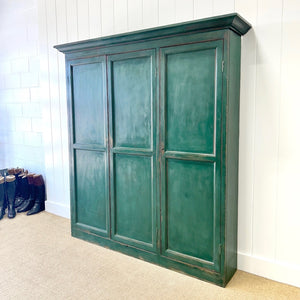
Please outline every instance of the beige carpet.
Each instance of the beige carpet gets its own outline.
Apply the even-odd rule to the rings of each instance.
[[[6,216],[0,222],[0,299],[140,299],[240,299],[288,299],[295,300],[300,299],[300,289],[269,280],[240,271],[238,271],[225,289],[216,286],[160,267],[71,237],[69,220],[44,212],[30,217],[20,213],[15,219],[10,220]]]

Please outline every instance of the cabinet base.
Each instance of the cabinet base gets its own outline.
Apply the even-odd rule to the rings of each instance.
[[[127,255],[164,267],[168,269],[182,273],[196,278],[207,282],[215,284],[221,287],[225,287],[230,280],[234,274],[236,270],[234,270],[229,278],[225,279],[225,276],[222,276],[222,274],[209,270],[202,268],[170,259],[159,254],[136,248],[110,239],[105,237],[100,236],[90,232],[79,229],[72,225],[72,231],[71,229],[72,236],[89,242],[94,243],[109,249],[114,250]]]

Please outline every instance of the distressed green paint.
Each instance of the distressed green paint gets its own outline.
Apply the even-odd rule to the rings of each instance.
[[[167,209],[165,246],[167,251],[181,259],[187,258],[197,264],[197,259],[213,262],[214,254],[214,239],[215,235],[214,228],[214,201],[214,164],[205,162],[194,162],[183,160],[171,160],[167,162],[167,194],[166,205]]]
[[[153,147],[157,146],[154,137],[155,109],[154,98],[156,102],[153,82],[155,78],[155,52],[151,50],[108,56],[108,75],[110,79],[109,84],[110,120],[111,149],[110,160],[111,166],[110,170],[111,186],[111,230],[113,239],[139,248],[152,251],[156,250],[156,176],[156,168],[153,162],[155,154]]]
[[[220,213],[221,201],[220,194],[221,162],[221,147],[222,81],[223,40],[170,47],[161,49],[160,61],[161,71],[161,137],[161,181],[162,235],[163,255],[212,270],[219,271],[221,263],[219,252],[219,246],[221,242]],[[182,210],[186,199],[187,210],[185,215]]]
[[[216,65],[215,61],[216,55],[216,48],[206,49],[207,45],[196,46],[198,47],[186,46],[176,47],[172,49],[173,51],[168,50],[165,60],[166,84],[166,150],[190,152],[198,152],[210,154],[214,154],[215,108],[215,79]]]
[[[230,29],[238,35],[240,36],[246,34],[251,27],[251,25],[237,13],[233,13],[225,15],[212,17],[178,24],[174,24],[151,29],[142,30],[138,31],[109,36],[66,44],[58,45],[54,47],[64,53],[71,53],[74,51],[90,50],[92,48],[103,47],[122,44],[135,43],[147,41],[153,39],[168,37],[175,35],[190,35],[196,32],[201,32],[216,31],[222,29]]]
[[[225,281],[228,282],[233,275],[237,267],[237,257],[236,253],[237,245],[237,235],[238,195],[238,165],[239,149],[238,145],[239,139],[239,95],[236,91],[240,91],[240,67],[241,45],[240,37],[228,31],[228,36],[230,51],[228,52],[229,58],[228,69],[226,70],[228,75],[228,81],[227,85],[228,91],[227,108],[228,106],[227,121],[226,166],[226,190],[225,215],[226,224],[225,231]]]
[[[106,71],[105,58],[103,56],[90,59],[84,59],[70,62],[67,73],[70,77],[71,84],[68,89],[69,99],[68,103],[69,113],[71,157],[70,158],[72,179],[71,177],[72,213],[72,222],[81,228],[102,236],[107,236],[109,232],[109,200],[108,177],[107,120],[106,95]]]
[[[114,146],[124,147],[147,148],[151,148],[151,121],[152,115],[151,111],[152,101],[152,68],[151,56],[142,57],[125,58],[112,61],[112,95],[114,138]]]
[[[250,25],[237,14],[211,18],[131,33],[56,46],[61,51],[66,53],[66,65],[70,138],[70,166],[72,235],[122,252],[220,285],[225,286],[236,270],[237,232],[238,137],[239,109],[240,36],[250,30]]]
[[[107,185],[108,185],[106,177],[106,154],[103,152],[81,150],[77,150],[75,155],[76,175],[76,210],[77,214],[76,215],[77,223],[86,225],[98,230],[102,233],[107,234],[108,229],[107,216],[107,208],[106,204],[107,194]]]
[[[104,86],[105,80],[103,72],[103,63],[82,64],[73,66],[73,72],[72,76],[73,82],[74,127],[75,135],[75,142],[81,144],[98,144],[104,146],[105,144],[105,129],[106,125],[103,121],[105,118],[105,101]]]
[[[114,158],[114,173],[115,183],[114,188],[115,192],[114,207],[114,238],[121,240],[129,239],[138,246],[143,246],[153,248],[153,206],[152,183],[151,175],[152,175],[152,165],[150,157],[117,154]]]

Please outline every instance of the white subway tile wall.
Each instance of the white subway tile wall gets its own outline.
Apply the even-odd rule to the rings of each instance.
[[[299,94],[300,84],[300,41],[298,37],[300,30],[300,1],[288,0],[260,0],[256,1],[234,0],[61,0],[33,0],[27,1],[1,0],[0,21],[0,37],[5,43],[0,48],[0,160],[0,166],[21,165],[43,173],[46,178],[48,198],[47,210],[60,215],[69,216],[68,140],[64,57],[52,45],[146,28],[233,12],[237,12],[253,24],[253,28],[242,40],[240,127],[239,200],[238,265],[240,269],[294,285],[300,286],[300,229],[300,198],[297,188],[300,181],[300,161],[298,153],[299,145],[300,119],[298,115],[300,108]]]
[[[38,5],[37,1],[1,1],[0,18],[0,37],[3,42],[1,46],[0,55],[0,114],[1,112],[0,123],[1,128],[0,135],[0,167],[23,167],[34,172],[41,173],[45,176],[44,150],[43,139],[43,127],[37,128],[36,119],[42,120],[42,112],[39,98],[35,97],[35,93],[30,92],[31,88],[39,89],[39,75],[40,71],[39,64]]]

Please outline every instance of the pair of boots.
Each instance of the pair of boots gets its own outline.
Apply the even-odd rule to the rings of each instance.
[[[45,188],[44,181],[42,175],[30,173],[19,177],[21,177],[19,181],[19,194],[15,200],[15,205],[17,208],[17,212],[19,213],[23,212],[27,212],[27,215],[32,215],[40,212],[41,211],[45,210]]]
[[[28,174],[28,172],[16,172],[15,171],[16,175],[12,175],[12,170],[9,175],[5,177],[0,176],[0,221],[5,214],[6,206],[8,209],[8,218],[14,218],[16,214],[15,208],[17,207],[17,212],[27,212],[27,215],[32,215],[40,212],[41,211],[45,210],[45,188],[44,181],[42,175],[32,174]]]
[[[2,219],[5,214],[6,206],[8,209],[8,218],[13,218],[17,215],[16,214],[14,203],[15,199],[15,192],[16,186],[15,181],[16,179],[14,175],[9,175],[5,177],[0,176],[0,220]]]

